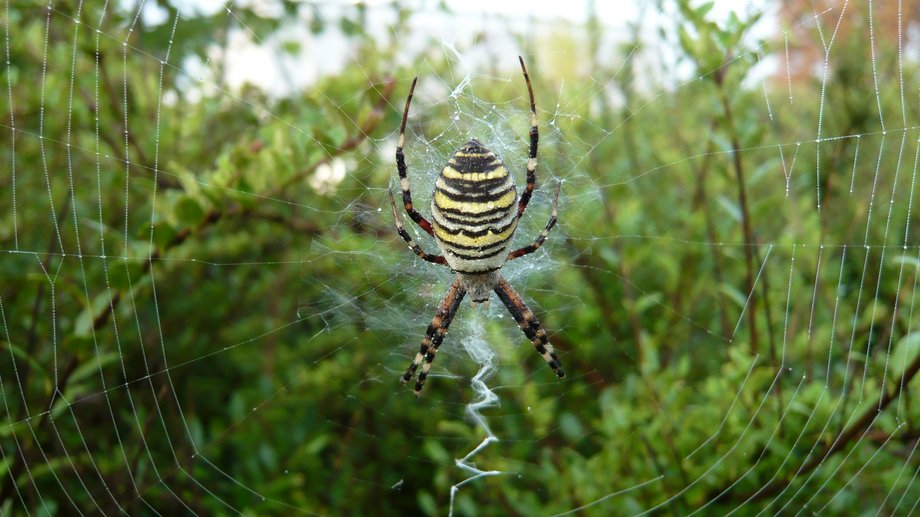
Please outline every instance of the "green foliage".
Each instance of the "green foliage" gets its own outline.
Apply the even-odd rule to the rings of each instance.
[[[0,356],[6,424],[0,424],[0,511],[63,515],[73,511],[146,514],[148,505],[163,513],[286,515],[294,508],[317,514],[446,514],[452,486],[469,475],[454,463],[482,440],[482,431],[465,417],[474,365],[441,358],[435,367],[459,372],[456,379],[438,377],[418,402],[395,382],[432,312],[448,276],[424,271],[395,235],[385,192],[395,173],[391,150],[409,77],[452,77],[445,53],[422,50],[413,69],[398,68],[399,38],[379,42],[367,34],[367,7],[360,3],[335,20],[315,5],[307,28],[315,35],[337,28],[354,46],[355,60],[306,89],[278,98],[249,85],[233,91],[204,86],[188,71],[202,65],[217,78],[227,63],[206,61],[211,47],[225,42],[228,22],[262,35],[277,35],[297,5],[285,1],[281,17],[234,5],[234,15],[185,13],[172,34],[177,8],[161,0],[169,21],[128,32],[134,15],[118,2],[100,22],[101,3],[55,4],[47,35],[45,7],[25,0],[10,7],[10,63],[1,77],[13,94],[0,96],[0,111],[15,118],[15,146],[0,147],[0,163],[16,165],[17,208],[0,195],[0,308],[4,317]],[[507,317],[484,324],[502,362],[492,385],[501,387],[501,406],[483,411],[500,442],[475,456],[477,466],[504,472],[462,487],[453,510],[462,515],[555,514],[586,505],[585,515],[635,514],[653,506],[680,516],[703,506],[716,515],[738,508],[752,514],[804,486],[808,474],[794,476],[851,424],[846,417],[870,411],[916,360],[920,336],[906,309],[920,264],[914,254],[863,248],[862,243],[909,245],[882,224],[862,225],[873,205],[847,193],[858,141],[867,154],[869,137],[814,143],[821,94],[839,101],[823,123],[843,136],[876,132],[875,110],[859,92],[871,91],[872,75],[860,41],[847,41],[823,88],[796,86],[796,109],[767,114],[763,101],[786,99],[785,85],[753,81],[762,50],[778,43],[749,40],[758,17],[711,20],[711,4],[680,1],[677,36],[681,63],[690,63],[698,80],[658,97],[638,86],[631,54],[643,47],[637,38],[619,48],[619,63],[604,62],[596,18],[587,58],[595,83],[564,75],[537,55],[529,64],[540,107],[561,90],[566,116],[546,122],[551,106],[542,108],[541,188],[552,172],[565,180],[559,230],[546,245],[553,267],[519,277],[572,375],[554,383]],[[874,424],[873,435],[814,467],[818,479],[832,478],[821,505],[840,489],[827,513],[880,508],[888,489],[905,490],[910,476],[898,476],[917,417],[915,381]],[[873,177],[875,158],[868,158],[855,180],[861,192],[878,189],[882,206],[895,186],[907,192],[906,175]],[[426,107],[417,131],[421,138],[453,131],[451,102]],[[509,86],[482,73],[481,99],[505,110]],[[879,92],[884,111],[901,110],[893,81]],[[904,202],[884,216],[915,233]],[[902,159],[875,146],[880,170],[894,170]],[[413,12],[394,6],[397,34],[404,30]],[[833,308],[841,298],[859,313],[837,319]],[[346,168],[342,181],[319,183],[321,172]],[[4,168],[0,186],[12,188],[12,169]],[[871,461],[872,468],[847,487],[845,482]],[[763,497],[755,493],[774,482],[783,485]],[[298,42],[285,41],[283,52],[299,53]],[[809,322],[812,298],[822,307]],[[446,156],[451,142],[432,142]],[[463,330],[449,335],[458,350]],[[794,172],[781,176],[796,155]]]

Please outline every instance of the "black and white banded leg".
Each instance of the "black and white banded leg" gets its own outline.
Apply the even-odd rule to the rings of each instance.
[[[536,115],[534,95],[530,79],[528,74],[522,57],[518,56],[528,90],[530,103],[531,117],[531,125],[529,133],[530,144],[529,151],[529,156],[527,166],[526,186],[519,201],[517,218],[521,218],[531,198],[533,192],[536,186],[536,171],[539,134]]]
[[[558,200],[561,188],[561,183],[557,187],[553,200],[552,211],[550,219],[533,244],[521,248],[509,253],[507,260],[513,260],[534,252],[542,246],[557,221],[557,216]]]
[[[533,312],[528,308],[519,295],[503,277],[500,276],[494,290],[528,338],[532,341],[536,350],[548,364],[557,377],[561,378],[565,376],[561,363],[547,337],[545,330],[539,322]]]
[[[394,197],[391,190],[388,191],[392,211],[398,233],[406,242],[412,251],[416,253],[422,259],[436,264],[447,265],[446,259],[440,255],[431,255],[424,251],[406,231],[398,214]]]
[[[411,196],[411,191],[407,175],[407,167],[403,149],[405,142],[405,131],[409,109],[414,93],[418,78],[416,77],[412,82],[405,106],[400,128],[396,152],[396,157],[397,167],[404,206],[405,210],[412,220],[422,228],[429,235],[434,236],[433,229],[431,223],[414,208]]]
[[[433,360],[448,331],[449,326],[461,303],[466,294],[466,290],[461,285],[461,278],[458,276],[451,285],[445,297],[441,302],[435,315],[428,327],[419,350],[410,366],[402,377],[402,383],[409,383],[421,364],[421,370],[414,388],[414,392],[417,398],[422,390]]]

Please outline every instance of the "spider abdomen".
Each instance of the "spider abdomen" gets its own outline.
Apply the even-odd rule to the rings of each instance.
[[[517,191],[510,173],[504,166],[500,158],[473,138],[453,155],[438,177],[432,201],[433,224],[434,234],[450,267],[457,272],[471,274],[490,272],[499,269],[507,259],[507,250],[517,225]]]

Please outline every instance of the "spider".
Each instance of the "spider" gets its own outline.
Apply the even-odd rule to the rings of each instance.
[[[407,384],[422,365],[413,392],[419,397],[434,358],[465,295],[469,294],[474,307],[479,303],[487,304],[493,290],[558,378],[563,378],[565,374],[543,327],[515,290],[499,273],[505,262],[530,254],[540,248],[557,221],[557,210],[560,185],[556,188],[550,220],[532,244],[508,253],[507,249],[535,188],[538,141],[539,137],[533,91],[523,58],[518,56],[529,94],[531,115],[529,156],[525,189],[519,200],[514,181],[500,158],[476,139],[471,139],[452,155],[438,177],[433,194],[431,208],[433,223],[428,220],[413,207],[404,154],[405,130],[410,105],[418,78],[413,79],[405,105],[396,152],[396,160],[405,211],[416,224],[435,239],[443,255],[433,255],[424,251],[406,231],[398,214],[392,190],[389,197],[397,231],[416,255],[429,262],[449,267],[456,275],[427,330],[412,364],[400,379]]]

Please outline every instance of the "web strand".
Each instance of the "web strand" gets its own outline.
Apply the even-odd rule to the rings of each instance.
[[[232,2],[212,11],[180,10],[167,1],[117,5],[104,0],[6,2],[3,7],[6,99],[0,130],[8,132],[0,181],[0,292],[1,504],[25,514],[343,513],[338,500],[383,513],[467,514],[507,506],[524,513],[751,514],[859,511],[885,516],[917,509],[917,396],[920,339],[914,320],[920,259],[913,202],[920,156],[920,126],[908,100],[917,89],[915,8],[871,0],[820,2],[795,12],[669,3],[611,14],[595,2],[584,17],[548,10],[536,14],[396,8],[380,5],[269,5]],[[511,248],[528,245],[555,209],[553,185],[560,184],[558,225],[538,250],[501,268],[544,325],[570,375],[553,380],[503,307],[460,308],[419,401],[396,383],[452,276],[407,252],[387,209],[386,190],[397,182],[394,159],[405,91],[420,76],[403,142],[415,209],[427,218],[438,171],[465,140],[478,138],[500,155],[520,188],[526,183],[531,99],[514,56],[526,56],[540,134],[536,188]],[[405,227],[425,250],[438,250],[430,234]]]

